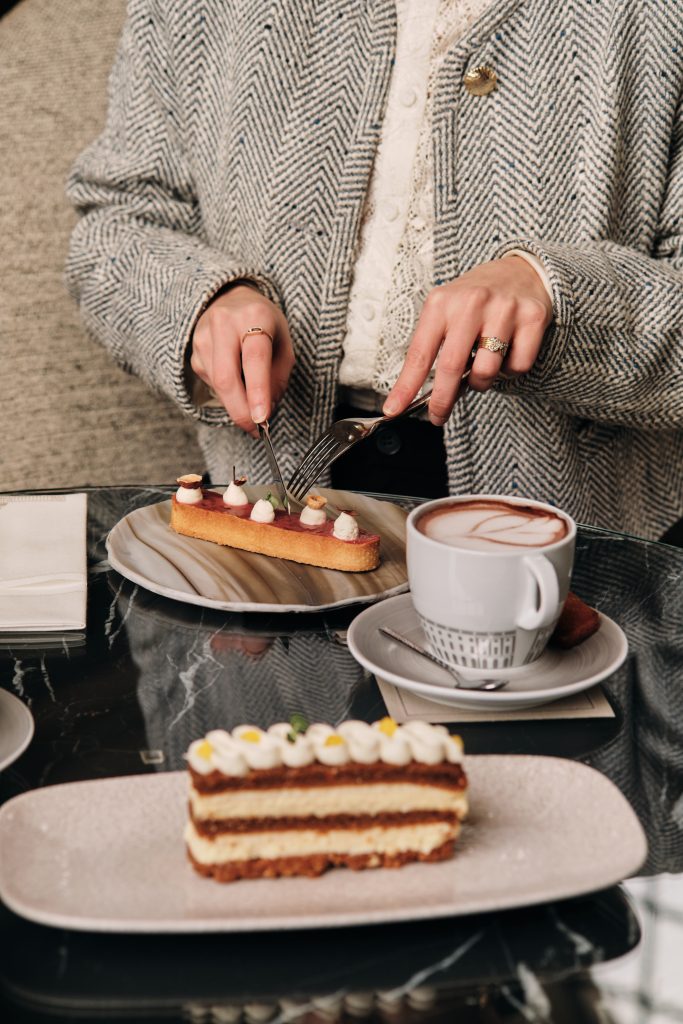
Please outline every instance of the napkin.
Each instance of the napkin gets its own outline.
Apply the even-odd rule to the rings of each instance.
[[[29,632],[83,629],[86,621],[86,528],[87,496],[82,493],[64,495],[0,495],[0,632]]]

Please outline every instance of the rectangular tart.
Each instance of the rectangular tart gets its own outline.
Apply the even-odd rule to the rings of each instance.
[[[254,505],[250,503],[237,506],[227,505],[220,493],[204,489],[199,500],[191,504],[183,503],[173,495],[170,526],[178,533],[219,544],[306,564],[345,571],[360,572],[372,570],[379,564],[380,536],[359,529],[357,538],[348,540],[340,539],[333,534],[334,523],[326,518],[321,525],[311,526],[301,523],[299,515],[291,515],[281,509],[275,509],[273,522],[259,522],[250,518]]]
[[[401,728],[388,717],[373,724],[347,720],[336,729],[324,724],[311,725],[304,734],[282,722],[265,732],[254,726],[241,726],[229,733],[217,729],[191,745],[187,755],[190,777],[189,817],[185,834],[188,856],[197,873],[225,882],[245,878],[318,875],[335,865],[353,868],[398,867],[412,861],[439,861],[451,856],[467,809],[467,780],[462,763],[462,742],[443,727],[413,722]]]

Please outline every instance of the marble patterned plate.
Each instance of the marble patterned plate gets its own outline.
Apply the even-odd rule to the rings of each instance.
[[[626,658],[628,647],[626,636],[614,621],[602,614],[600,629],[580,645],[567,650],[549,646],[540,657],[530,665],[498,671],[463,669],[462,675],[471,680],[492,676],[509,679],[507,687],[499,691],[489,692],[456,688],[450,672],[379,633],[378,626],[389,626],[424,648],[428,644],[409,594],[399,595],[361,613],[351,623],[347,637],[348,646],[355,658],[372,673],[395,686],[440,704],[469,709],[502,711],[525,709],[570,696],[589,688],[615,672]]]
[[[442,917],[510,908],[561,899],[607,887],[638,871],[648,850],[641,824],[623,795],[603,774],[580,763],[557,758],[517,755],[480,755],[467,758],[471,811],[452,859],[436,864],[411,864],[400,869],[334,870],[316,879],[245,880],[225,885],[198,876],[186,859],[182,835],[187,813],[187,780],[185,772],[108,779],[49,786],[8,800],[0,812],[0,897],[11,910],[35,922],[61,928],[106,932],[231,932],[330,927]]]
[[[16,696],[0,688],[0,771],[11,765],[26,749],[34,734],[34,722],[32,714],[26,705]]]
[[[355,493],[320,489],[336,507],[357,509],[362,527],[381,536],[381,563],[377,569],[367,573],[353,573],[319,568],[226,547],[177,534],[169,526],[171,502],[166,501],[135,510],[118,522],[107,537],[107,550],[110,565],[126,578],[160,595],[188,603],[230,611],[284,612],[322,610],[358,603],[369,603],[407,590],[405,554],[405,521],[408,514],[396,505]],[[265,496],[268,487],[250,487],[250,495]]]

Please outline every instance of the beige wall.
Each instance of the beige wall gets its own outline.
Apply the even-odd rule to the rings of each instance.
[[[204,467],[194,437],[194,425],[165,400],[150,394],[140,382],[117,369],[105,351],[83,333],[76,308],[63,285],[63,265],[74,214],[64,197],[64,182],[74,156],[97,135],[104,118],[107,78],[125,11],[125,0],[24,0],[0,21],[0,490],[122,482],[170,483],[179,472]]]

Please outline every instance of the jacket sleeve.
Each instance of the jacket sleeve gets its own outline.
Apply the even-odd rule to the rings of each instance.
[[[576,245],[530,239],[512,239],[498,250],[496,258],[515,248],[535,255],[544,265],[553,292],[554,324],[547,333],[539,359],[528,375],[501,386],[503,391],[542,398],[578,416],[597,421],[643,429],[670,430],[683,428],[683,115],[681,110],[671,149],[668,183],[652,251],[647,253],[605,240]]]
[[[78,159],[68,179],[67,194],[81,215],[72,235],[66,270],[67,287],[78,302],[86,327],[124,369],[141,377],[151,388],[170,397],[188,414],[210,423],[228,422],[224,409],[197,407],[185,379],[186,354],[196,320],[213,296],[229,283],[247,278],[272,300],[277,301],[272,285],[235,253],[214,249],[203,240],[201,214],[184,148],[179,112],[175,103],[163,26],[156,14],[154,0],[132,0],[110,81],[109,111],[104,132]]]

